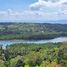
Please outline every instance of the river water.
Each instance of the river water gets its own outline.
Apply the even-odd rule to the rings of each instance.
[[[7,45],[13,44],[26,43],[54,43],[63,42],[67,42],[67,37],[60,37],[56,38],[47,40],[0,40],[0,45],[6,46]]]

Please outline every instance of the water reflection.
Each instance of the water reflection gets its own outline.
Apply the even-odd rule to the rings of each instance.
[[[67,37],[60,37],[56,38],[48,40],[37,40],[33,41],[29,40],[2,40],[4,41],[0,40],[0,45],[6,46],[7,45],[20,43],[54,43],[63,42],[67,42]]]

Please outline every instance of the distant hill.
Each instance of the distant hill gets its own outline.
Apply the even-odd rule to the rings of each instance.
[[[43,23],[0,23],[0,39],[19,39],[17,38],[22,39],[47,39],[56,37],[61,36],[67,36],[67,24],[57,24]],[[11,37],[10,38],[10,36],[11,36]]]

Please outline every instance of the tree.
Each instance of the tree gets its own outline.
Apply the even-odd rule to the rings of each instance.
[[[24,62],[22,60],[18,60],[15,66],[16,67],[21,67],[19,66],[24,67],[25,66]]]

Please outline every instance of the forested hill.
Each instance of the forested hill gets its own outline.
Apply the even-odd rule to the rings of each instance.
[[[67,32],[67,24],[57,24],[43,23],[0,23],[0,32],[5,30],[6,31],[7,29],[7,33],[10,31],[14,32],[17,31],[17,32],[20,31],[20,33],[23,32]]]
[[[57,24],[43,23],[0,23],[0,39],[18,39],[16,38],[23,39],[46,39],[53,38],[57,36],[67,36],[67,24]],[[12,38],[9,37],[10,35],[11,37]],[[48,35],[48,36],[47,37],[47,35]]]

